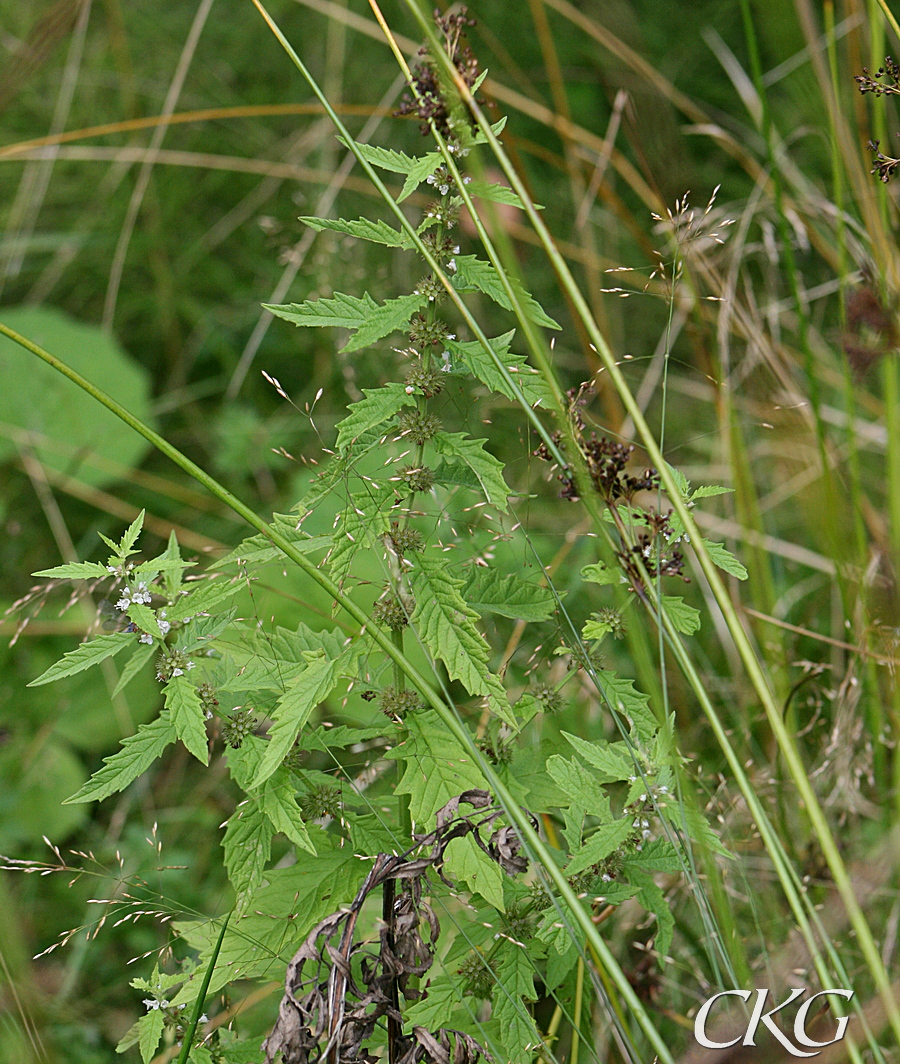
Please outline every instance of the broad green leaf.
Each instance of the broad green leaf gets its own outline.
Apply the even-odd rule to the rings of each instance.
[[[501,939],[490,964],[497,977],[492,997],[492,1019],[497,1022],[505,1058],[501,1058],[498,1064],[521,1064],[532,1059],[533,1048],[541,1044],[540,1036],[525,1003],[534,1001],[537,997],[534,986],[532,962],[525,949],[508,940]]]
[[[511,331],[489,340],[489,344],[529,404],[534,406],[549,399],[552,394],[542,375],[530,366],[524,356],[510,353],[509,348],[516,330]],[[447,340],[446,346],[453,356],[464,364],[469,371],[492,390],[501,394],[513,401],[517,401],[517,396],[504,375],[479,341],[467,341]]]
[[[166,619],[171,622],[178,621],[184,622],[208,611],[242,590],[245,584],[238,580],[206,580],[186,585],[174,603],[166,608]]]
[[[308,661],[308,653],[323,650],[329,659],[337,658],[345,649],[346,637],[339,628],[314,630],[301,621],[294,631],[280,626],[270,635],[260,637],[258,645],[261,654],[265,649],[273,656],[273,662],[286,663],[299,663],[305,666]]]
[[[123,669],[115,688],[111,694],[114,699],[138,673],[143,667],[149,663],[158,651],[158,644],[139,644],[135,651],[129,659]]]
[[[690,491],[690,482],[682,471],[665,461],[665,466],[672,477],[675,481],[683,498],[687,499]]]
[[[466,189],[470,195],[494,202],[524,209],[524,205],[518,195],[513,189],[499,184],[472,180],[467,184]],[[535,203],[535,209],[544,209]]]
[[[340,659],[328,660],[323,656],[310,662],[288,688],[278,702],[265,753],[251,786],[258,787],[273,774],[293,745],[295,740],[314,710],[330,694],[338,679]]]
[[[182,572],[187,568],[195,566],[196,562],[186,562],[180,559],[167,557],[163,555],[136,566],[133,571],[134,576],[153,574]]]
[[[495,267],[490,263],[480,259],[473,255],[456,256],[456,271],[451,278],[454,286],[458,292],[480,291],[505,309],[512,311],[512,305]],[[511,284],[526,315],[536,323],[545,327],[558,330],[560,326],[544,312],[539,303],[529,294],[515,278],[510,278]]]
[[[175,676],[164,687],[165,704],[170,713],[170,718],[178,736],[192,755],[206,765],[209,757],[207,732],[204,711],[197,690],[186,676]]]
[[[476,492],[482,492],[481,483],[469,467],[460,462],[442,460],[434,471],[435,483],[444,486],[456,486],[463,487]]]
[[[463,590],[463,597],[472,609],[479,613],[490,612],[510,618],[531,621],[549,620],[556,608],[556,599],[550,590],[524,580],[514,574],[503,575],[499,570],[473,567]]]
[[[358,329],[370,315],[377,311],[378,305],[367,292],[362,298],[337,292],[333,297],[306,301],[299,304],[277,305],[262,305],[276,316],[299,326],[312,327],[336,327],[352,329]]]
[[[628,877],[630,870],[635,869],[642,873],[659,872],[674,874],[683,871],[683,862],[675,848],[667,838],[657,838],[645,843],[640,851],[636,851],[627,855],[622,864],[622,874]]]
[[[278,306],[263,304],[264,308],[276,315],[299,326],[323,327],[328,326],[358,330],[341,350],[346,354],[372,343],[405,326],[422,301],[421,297],[413,294],[390,300],[380,306],[366,293],[362,298],[335,292],[333,297],[307,301],[303,303]]]
[[[497,863],[490,858],[478,845],[471,836],[451,840],[445,851],[445,861],[447,873],[451,879],[465,882],[473,893],[479,894],[490,904],[500,911],[505,911],[503,887],[504,874]]]
[[[544,981],[548,990],[553,990],[562,985],[566,978],[577,963],[580,954],[577,944],[573,942],[570,933],[566,930],[560,942],[562,952],[558,947],[549,951],[546,962]]]
[[[407,173],[406,179],[400,194],[397,198],[398,203],[404,200],[443,163],[443,158],[440,152],[432,152],[415,159],[414,165]]]
[[[230,553],[216,563],[217,568],[233,564],[263,563],[277,558],[282,560],[285,556],[279,548],[275,547],[269,537],[261,533],[245,539]],[[297,527],[298,521],[296,515],[285,515],[275,513],[272,518],[271,526],[297,550],[303,553],[309,553],[328,546],[331,542],[331,536],[311,536]]]
[[[701,613],[693,607],[684,603],[682,597],[663,595],[662,604],[668,617],[677,631],[683,634],[692,635],[701,628]]]
[[[350,413],[344,418],[339,427],[336,445],[338,450],[343,450],[360,435],[380,426],[393,417],[405,406],[414,404],[414,398],[407,394],[404,385],[399,382],[392,382],[385,386],[375,389],[362,389],[365,398],[349,405]]]
[[[355,142],[355,149],[372,165],[385,170],[406,175],[406,180],[398,200],[399,203],[410,195],[412,191],[441,165],[443,158],[439,151],[431,152],[424,156],[412,157],[400,152],[376,146]],[[344,137],[338,137],[340,141],[350,148],[350,144]]]
[[[367,315],[357,331],[344,346],[341,350],[342,354],[352,352],[374,343],[395,331],[406,331],[411,317],[422,305],[422,297],[415,293],[389,300],[377,307],[375,311]]]
[[[371,546],[389,530],[389,518],[382,508],[394,495],[393,486],[389,485],[384,489],[367,496],[361,494],[353,496],[340,515],[333,537],[333,544],[327,558],[333,579],[339,583],[348,575],[355,554],[362,548]]]
[[[223,843],[224,857],[229,880],[237,895],[237,905],[239,912],[244,911],[252,893],[262,884],[265,867],[271,856],[271,842],[275,829],[270,819],[254,799],[249,799],[240,804],[227,822]]]
[[[160,1009],[152,1009],[137,1022],[140,1028],[139,1047],[143,1064],[149,1064],[156,1052],[165,1026],[165,1013]]]
[[[604,783],[626,781],[635,775],[635,764],[624,741],[613,744],[603,741],[593,743],[565,731],[561,733],[580,755],[585,760],[602,774]]]
[[[685,804],[678,805],[666,803],[660,806],[661,813],[668,823],[679,831],[684,831],[686,826],[688,836],[693,840],[722,856],[730,858],[734,856],[723,844],[705,816],[698,810]]]
[[[161,637],[161,632],[158,623],[157,614],[155,610],[146,605],[138,603],[131,603],[125,612],[129,619],[140,629],[157,639]]]
[[[742,581],[748,579],[748,573],[746,569],[723,544],[703,539],[703,543],[713,563],[719,568]]]
[[[209,652],[208,645],[212,642],[234,623],[234,609],[232,608],[225,612],[212,615],[201,615],[193,618],[178,632],[175,643],[176,647],[184,654],[197,654],[205,657]]]
[[[594,832],[574,855],[565,870],[567,876],[572,876],[602,861],[615,851],[633,833],[632,817],[626,816],[597,828]]]
[[[491,128],[495,136],[499,138],[505,127],[509,116],[505,116],[495,123],[491,123]],[[480,128],[475,131],[473,143],[477,145],[488,143],[488,139]]]
[[[316,231],[326,230],[341,233],[390,247],[407,248],[411,247],[411,241],[408,235],[394,228],[382,220],[375,221],[363,218],[350,221],[339,219],[334,220],[314,217],[301,216],[299,220]]]
[[[429,982],[424,999],[414,1002],[404,1010],[404,1019],[408,1025],[421,1025],[432,1031],[444,1027],[455,1027],[450,1018],[463,1001],[463,990],[448,974],[442,974]]]
[[[404,773],[395,793],[410,795],[410,812],[417,825],[429,830],[434,814],[451,799],[470,789],[487,789],[485,781],[479,768],[451,733],[447,731],[433,711],[424,711],[407,718],[408,739],[384,754],[386,758],[404,761]]]
[[[463,432],[451,433],[439,431],[431,441],[436,451],[449,459],[465,463],[476,476],[487,500],[503,512],[508,512],[507,496],[511,493],[502,475],[503,464],[495,457],[482,447],[487,441],[483,439],[473,439]]]
[[[65,804],[102,800],[115,792],[122,790],[145,771],[178,736],[167,712],[163,712],[156,720],[149,724],[140,726],[136,734],[123,738],[120,750],[104,760],[104,765],[77,793],[66,799]]]
[[[292,842],[313,854],[316,852],[296,801],[294,789],[289,780],[285,769],[283,776],[280,772],[266,780],[259,795],[260,806],[275,828],[287,836]]]
[[[597,670],[596,675],[600,690],[611,706],[628,718],[638,736],[646,740],[653,739],[658,729],[659,723],[649,706],[649,696],[635,690],[633,681],[621,678],[611,671]]]
[[[552,755],[546,761],[546,770],[551,779],[557,784],[565,798],[565,804],[576,808],[583,814],[587,814],[603,819],[611,818],[610,802],[599,781],[574,760],[568,760],[558,755]]]
[[[671,947],[674,933],[674,918],[663,891],[654,881],[651,875],[644,873],[635,873],[632,878],[633,883],[639,887],[636,897],[641,905],[656,916],[658,929],[654,947],[659,956],[660,967],[664,967],[666,958]]]
[[[151,445],[83,389],[74,386],[54,367],[30,355],[8,337],[0,335],[0,423],[26,431],[37,460],[45,467],[77,479],[81,486],[99,487],[122,482],[122,471],[138,466]],[[3,306],[2,323],[61,358],[73,369],[101,385],[105,391],[145,424],[154,425],[150,373],[124,351],[111,331],[73,318],[59,309],[46,305]],[[0,464],[16,457],[15,431],[5,431],[0,438]]]
[[[107,567],[99,563],[87,562],[78,562],[65,564],[30,574],[36,577],[43,577],[69,579],[86,579],[107,578],[111,575]]]
[[[598,615],[594,614],[584,625],[582,629],[582,639],[586,641],[601,640],[612,630],[613,626],[609,621],[601,619]]]
[[[477,615],[469,607],[460,594],[463,581],[451,576],[447,569],[445,560],[423,554],[416,557],[416,567],[410,575],[416,604],[411,621],[431,653],[445,663],[450,678],[460,680],[471,694],[487,694],[485,683],[490,648],[474,625]]]
[[[174,529],[169,536],[166,549],[154,562],[164,561],[168,563],[166,568],[162,570],[167,594],[171,600],[182,586],[184,574],[183,570],[179,567],[182,561],[180,549]],[[169,564],[177,567],[168,569]]]
[[[36,679],[30,682],[27,686],[32,687],[40,686],[83,671],[118,653],[127,646],[136,644],[136,637],[133,633],[123,632],[115,632],[100,636],[81,644],[75,650],[67,652],[64,656]]]
[[[149,1064],[155,1054],[165,1027],[165,1013],[160,1009],[151,1009],[131,1026],[128,1032],[120,1039],[116,1047],[116,1053],[121,1054],[138,1044],[143,1064]]]
[[[123,535],[119,545],[120,556],[124,558],[134,553],[136,553],[133,548],[141,532],[146,511],[142,509]]]
[[[729,493],[733,493],[735,489],[728,487],[716,485],[705,485],[699,487],[692,492],[690,496],[691,501],[703,498],[716,496]]]
[[[582,568],[581,572],[581,576],[585,581],[603,586],[619,584],[623,579],[622,574],[617,570],[611,569],[602,563],[592,563]]]

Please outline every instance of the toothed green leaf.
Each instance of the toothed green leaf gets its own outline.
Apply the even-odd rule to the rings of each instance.
[[[504,308],[511,311],[512,305],[498,273],[493,265],[472,255],[456,256],[456,271],[450,276],[454,287],[459,292],[480,291]],[[510,281],[525,314],[536,323],[545,327],[558,330],[562,327],[546,314],[539,304],[522,286],[516,279],[511,277]]]
[[[227,822],[223,843],[224,859],[228,873],[229,880],[237,895],[237,908],[239,913],[243,911],[254,892],[263,882],[265,867],[271,856],[271,840],[275,833],[275,828],[255,799],[251,798],[240,804]]]
[[[109,578],[111,575],[106,566],[98,563],[88,562],[78,562],[76,563],[69,563],[33,573],[32,576],[65,579],[86,579]]]
[[[104,760],[104,767],[94,774],[88,782],[62,804],[70,804],[102,800],[112,794],[125,788],[146,770],[177,737],[176,730],[167,712],[163,712],[156,720],[149,724],[141,725],[136,734],[123,738],[120,750]]]
[[[296,799],[294,789],[289,780],[287,770],[283,769],[265,781],[259,797],[260,805],[276,830],[283,833],[294,843],[312,854],[317,852],[311,840]]]
[[[703,543],[713,563],[719,568],[742,581],[748,579],[748,571],[723,544],[703,539]]]
[[[629,754],[627,745],[623,742],[611,743],[606,741],[590,742],[580,737],[564,731],[563,735],[576,751],[596,770],[600,770],[602,783],[626,781],[632,778],[636,771],[633,757]]]
[[[393,417],[405,406],[414,405],[415,399],[406,393],[404,385],[398,382],[392,382],[385,386],[375,389],[363,389],[363,399],[351,404],[349,408],[351,413],[340,423],[336,445],[338,450],[343,450],[359,436],[380,426]]]
[[[682,634],[691,635],[697,632],[701,627],[701,613],[693,607],[684,603],[681,597],[663,595],[662,604],[666,613],[676,630]]]
[[[127,685],[153,658],[158,652],[158,643],[139,644],[137,648],[124,667],[115,688],[111,694],[114,699]]]
[[[534,971],[533,964],[526,950],[508,939],[500,939],[496,951],[491,960],[491,967],[495,973],[496,981],[492,997],[492,1020],[496,1021],[505,1055],[500,1064],[520,1064],[533,1058],[533,1049],[542,1043],[534,1021],[525,1003],[536,1000],[533,976]]]
[[[463,589],[463,596],[471,608],[480,614],[490,612],[510,618],[536,622],[549,619],[556,609],[556,599],[550,590],[524,580],[514,574],[505,575],[497,570],[474,566]]]
[[[299,220],[316,231],[326,230],[341,233],[390,247],[407,248],[412,246],[409,236],[381,220],[375,221],[363,218],[350,221],[339,219],[329,219],[301,216]]]
[[[531,367],[524,356],[511,353],[509,348],[516,331],[512,330],[489,340],[489,344],[528,403],[533,406],[542,403],[546,404],[552,394],[542,375]],[[472,374],[490,388],[513,401],[518,401],[515,392],[506,377],[479,341],[462,342],[448,339],[446,346],[453,356],[461,361]]]
[[[170,712],[170,717],[179,738],[193,755],[204,764],[208,764],[209,757],[205,715],[197,690],[186,676],[175,676],[165,686],[164,691],[166,707]]]
[[[490,904],[502,912],[505,908],[503,889],[504,874],[499,865],[482,850],[471,836],[451,840],[445,852],[445,862],[447,873],[451,879],[464,882],[472,892],[479,894]]]
[[[432,654],[444,662],[450,678],[460,680],[471,694],[487,694],[485,679],[490,652],[489,646],[474,624],[479,617],[468,605],[460,593],[463,581],[452,576],[448,571],[445,557],[437,558],[423,553],[415,558],[416,567],[410,575],[416,603],[411,622]]]
[[[269,739],[260,765],[251,786],[258,787],[273,774],[293,745],[299,733],[315,709],[331,692],[337,682],[340,659],[329,660],[323,656],[313,658],[302,672],[291,683],[280,699],[273,713],[274,722],[269,731]]]
[[[117,654],[127,646],[133,646],[136,641],[135,634],[127,632],[116,632],[100,636],[81,644],[74,650],[67,652],[63,657],[27,686],[32,687],[41,686],[59,679],[79,673]]]
[[[594,832],[573,856],[566,868],[566,876],[571,876],[588,868],[602,861],[616,850],[633,832],[632,817],[628,816],[600,826]]]
[[[451,799],[470,789],[487,789],[483,775],[468,753],[443,725],[435,713],[431,710],[418,712],[407,717],[408,738],[385,754],[388,759],[403,760],[404,773],[395,793],[410,795],[410,813],[417,825],[422,826],[430,823],[435,813]]]
[[[477,478],[488,501],[504,513],[508,511],[507,497],[511,492],[502,476],[503,464],[495,457],[482,447],[487,441],[483,439],[473,439],[462,432],[456,433],[438,432],[431,441],[436,451],[448,459],[465,463]]]

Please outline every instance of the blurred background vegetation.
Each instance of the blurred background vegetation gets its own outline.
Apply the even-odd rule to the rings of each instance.
[[[747,564],[746,620],[804,753],[894,970],[900,907],[895,891],[898,702],[893,670],[898,651],[896,566],[900,536],[900,384],[896,362],[897,210],[892,191],[868,173],[870,135],[890,154],[896,122],[892,101],[860,97],[852,77],[896,50],[877,3],[614,0],[480,0],[469,42],[490,76],[482,91],[495,117],[510,116],[504,140],[655,426],[666,376],[665,453],[694,483],[726,483],[735,494],[703,501],[697,520]],[[377,298],[408,291],[417,278],[404,256],[303,228],[298,214],[383,215],[383,208],[249,1],[1,0],[3,145],[0,149],[0,320],[49,348],[134,410],[261,513],[287,510],[299,496],[348,402],[396,373],[391,347],[343,356],[329,330],[297,330],[264,314],[259,305],[367,289]],[[200,771],[181,749],[124,794],[97,806],[60,806],[128,733],[159,710],[151,679],[110,700],[113,671],[29,691],[24,687],[98,621],[97,602],[33,594],[31,573],[70,558],[101,558],[99,532],[115,538],[143,506],[150,555],[173,527],[189,554],[214,558],[244,534],[236,520],[163,459],[24,352],[3,340],[0,354],[0,682],[0,854],[24,860],[53,859],[43,840],[88,855],[84,877],[0,874],[0,1059],[103,1064],[142,1009],[125,962],[166,945],[166,927],[150,916],[86,935],[100,917],[90,899],[115,899],[141,876],[153,911],[204,914],[217,908],[225,888],[216,831],[234,801],[220,773]],[[395,63],[364,0],[271,0],[270,11],[357,134],[412,154],[422,147],[416,122],[392,117],[403,89]],[[802,874],[830,899],[823,864],[800,821],[751,689],[718,641],[715,610],[693,648],[711,694],[744,743],[750,769]],[[784,903],[764,904],[772,877],[721,766],[721,756],[674,670],[667,676],[682,751],[695,759],[728,845],[742,857],[733,890],[757,895],[758,964],[789,965]],[[561,576],[594,559],[578,543],[587,526],[530,462],[520,415],[498,403],[478,410],[514,485],[540,492],[530,505],[530,530]],[[562,327],[553,355],[567,387],[589,380],[599,369],[524,221],[514,210],[501,218],[529,287]],[[658,983],[634,955],[635,985],[684,1020],[700,951],[685,923],[677,964]],[[242,607],[265,622],[330,608],[277,566]],[[590,414],[605,433],[630,439],[632,430],[601,374]],[[613,664],[655,694],[660,674],[623,643]],[[383,8],[404,50],[419,47],[414,24],[399,2]],[[271,993],[247,1022],[264,1032],[278,997]],[[32,960],[73,928],[83,929],[66,947]],[[510,325],[485,304],[493,335]],[[572,613],[589,613],[587,597],[567,601]],[[702,580],[684,591],[702,609]],[[278,378],[292,407],[262,375]]]

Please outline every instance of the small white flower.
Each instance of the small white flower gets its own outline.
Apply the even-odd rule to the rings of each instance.
[[[154,999],[144,999],[143,1003],[148,1010],[149,1011],[156,1010],[160,1008],[160,1002]]]
[[[426,182],[431,185],[435,184],[436,180],[436,174],[432,174],[427,177]]]
[[[453,253],[458,255],[459,253],[460,255],[460,246],[455,244],[452,248]]]
[[[118,575],[119,571],[118,567],[107,565],[106,567],[108,572],[114,575]]]
[[[472,176],[465,176],[463,179],[464,184],[470,184],[472,180]]]
[[[448,268],[451,272],[455,272],[457,268],[456,264],[455,259],[450,259],[448,263]]]
[[[184,671],[180,668],[176,667],[172,669],[172,676],[175,677],[179,676],[184,675]]]
[[[611,882],[612,880],[612,876],[608,874],[604,873],[601,877],[602,882]]]
[[[153,638],[150,634],[145,632],[140,635],[139,640],[140,643],[149,644],[153,644]]]
[[[125,589],[122,594],[122,595],[116,603],[116,608],[124,612],[131,604],[127,589]]]
[[[167,635],[171,628],[171,623],[159,617],[157,621],[160,632],[162,636]]]
[[[443,184],[439,186],[440,195],[446,195],[449,191],[449,185]]]

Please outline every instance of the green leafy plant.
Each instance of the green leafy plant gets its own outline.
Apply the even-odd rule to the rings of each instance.
[[[559,412],[565,427],[550,432],[542,419],[553,407],[555,385],[512,350],[516,333],[464,340],[460,331],[474,322],[460,296],[475,292],[545,328],[559,328],[521,284],[491,262],[461,251],[454,232],[461,210],[476,201],[521,202],[503,185],[465,177],[460,166],[486,139],[427,53],[410,82],[416,110],[441,147],[420,157],[345,141],[367,164],[405,178],[397,204],[423,184],[435,196],[417,223],[303,218],[306,225],[421,254],[423,275],[411,293],[378,302],[367,291],[266,308],[295,326],[351,329],[343,352],[355,352],[402,332],[402,380],[367,389],[338,426],[333,455],[292,510],[244,542],[209,572],[192,577],[174,536],[161,556],[136,561],[142,514],[101,563],[79,562],[39,572],[38,577],[100,584],[122,619],[120,630],[93,637],[32,681],[46,685],[129,650],[117,692],[144,670],[155,673],[165,706],[156,719],[140,727],[69,802],[102,800],[132,784],[175,741],[204,765],[223,757],[239,796],[223,836],[223,854],[234,896],[232,923],[217,938],[206,921],[175,924],[178,936],[200,956],[188,970],[134,984],[155,994],[146,1015],[123,1042],[151,1060],[171,1020],[233,979],[269,978],[287,964],[280,1018],[265,1047],[267,1059],[367,1058],[383,1044],[394,1061],[453,1059],[517,1061],[552,1049],[535,1020],[536,985],[567,1014],[576,991],[584,1009],[584,964],[597,943],[593,922],[601,908],[634,899],[656,918],[655,955],[664,966],[674,927],[668,901],[653,875],[680,871],[691,837],[724,852],[707,825],[679,802],[671,719],[656,714],[631,682],[596,664],[603,637],[624,634],[624,624],[612,604],[586,623],[582,640],[550,579],[525,580],[508,563],[525,534],[516,514],[527,494],[509,487],[501,460],[465,426],[476,391],[519,406],[543,437],[540,454],[562,465],[563,497],[577,498],[576,482],[587,484],[615,528],[619,577],[599,562],[585,569],[585,579],[643,594],[650,580],[681,575],[678,521],[639,501],[659,487],[655,471],[628,474],[629,450],[587,435],[575,401]],[[231,603],[267,561],[299,559],[350,615],[350,627],[314,629],[304,622],[264,632],[238,617]],[[565,672],[552,684],[523,684],[519,669],[497,671],[505,623],[557,632]],[[547,716],[577,696],[580,676],[597,685],[619,738],[590,741],[562,731],[558,753]],[[380,773],[364,787],[338,783],[346,748],[375,742],[382,749]],[[477,64],[462,44],[464,14],[438,20],[451,58],[477,93]],[[216,1039],[194,1049],[192,1059],[238,1061],[244,1048]],[[332,727],[322,706],[362,695],[352,723]],[[699,625],[697,611],[666,595],[676,630],[690,633]],[[270,868],[273,841],[282,835],[292,847],[289,867]],[[379,954],[369,950],[377,889],[382,893]],[[535,850],[540,815],[552,848]],[[577,466],[565,459],[566,446],[578,448]],[[436,911],[453,926],[444,936]]]

